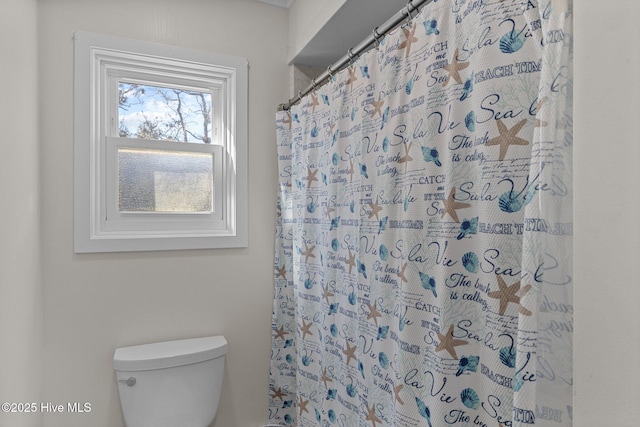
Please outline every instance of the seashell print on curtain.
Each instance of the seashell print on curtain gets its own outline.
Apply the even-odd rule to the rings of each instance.
[[[426,5],[418,15],[384,37],[377,45],[289,110],[276,115],[279,173],[277,211],[269,414],[270,422],[288,426],[572,426],[572,213],[571,0],[442,0]]]

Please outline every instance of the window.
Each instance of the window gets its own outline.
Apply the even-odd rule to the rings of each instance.
[[[247,63],[245,59],[77,31],[75,37],[75,252],[98,252],[243,247],[247,244]]]

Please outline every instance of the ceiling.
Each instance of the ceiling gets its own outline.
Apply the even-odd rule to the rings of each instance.
[[[372,34],[374,29],[382,25],[399,11],[407,6],[408,0],[347,0],[344,4],[298,54],[293,58],[292,63],[303,65],[325,68],[334,63],[345,55],[349,49],[355,46]],[[294,0],[258,0],[258,1],[286,8],[290,6]]]

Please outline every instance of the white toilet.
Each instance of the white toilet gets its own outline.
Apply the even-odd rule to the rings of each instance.
[[[221,393],[225,354],[227,350],[227,340],[222,336],[209,337],[162,342],[121,348],[116,349],[113,360],[118,386],[120,399],[126,427],[208,427],[215,417]]]

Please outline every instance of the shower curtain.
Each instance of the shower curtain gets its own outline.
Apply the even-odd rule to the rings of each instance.
[[[377,45],[292,107],[276,116],[279,175],[276,233],[269,414],[270,422],[290,426],[546,426],[572,425],[572,213],[571,0],[442,0],[429,4],[399,27],[377,41]]]

